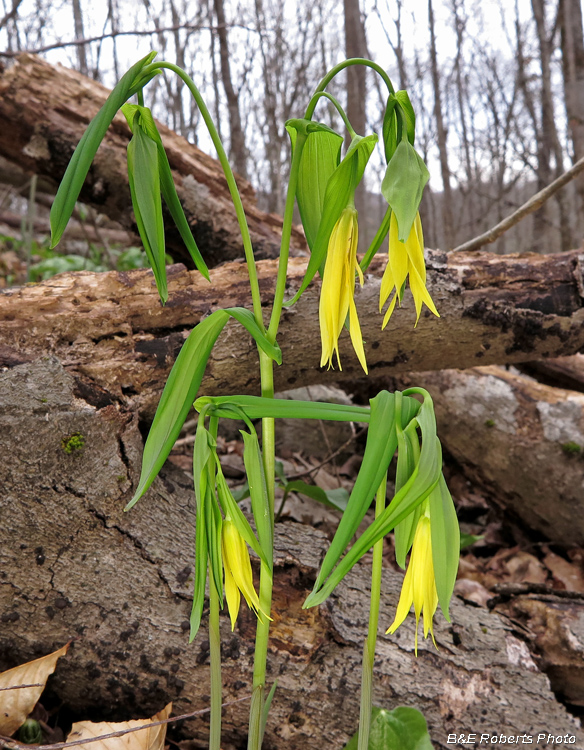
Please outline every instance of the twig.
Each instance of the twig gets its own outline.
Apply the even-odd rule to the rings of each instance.
[[[119,737],[130,733],[168,724],[202,715],[209,712],[211,708],[206,708],[186,714],[180,715],[130,728],[95,737],[91,737],[70,742],[66,742],[44,745],[21,744],[7,737],[0,736],[0,746],[10,748],[10,750],[59,750],[98,741]],[[250,699],[252,696],[246,696],[239,699],[222,704],[222,707],[228,707]]]
[[[328,456],[321,462],[303,471],[287,476],[287,480],[289,481],[313,474],[345,450],[352,442],[356,440],[367,431],[368,427],[367,426],[362,428],[353,435],[335,451]]]
[[[519,208],[488,231],[455,248],[454,252],[466,252],[475,251],[488,244],[492,243],[508,230],[528,215],[542,206],[550,197],[584,170],[584,158],[580,158],[569,170],[533,196]]]
[[[167,27],[156,28],[148,30],[115,31],[97,36],[80,39],[75,39],[68,42],[61,42],[55,43],[34,49],[0,51],[0,56],[11,58],[16,57],[22,54],[37,54],[53,50],[71,46],[81,46],[111,38],[115,38],[119,36],[150,36],[166,32],[175,32],[180,30],[201,31],[217,31],[220,27],[217,25],[213,26],[196,24],[190,24],[186,23]],[[241,24],[226,24],[225,28],[237,28],[252,32],[257,30]]]
[[[553,588],[548,585],[528,582],[522,582],[520,583],[500,583],[493,586],[493,590],[496,595],[501,598],[509,598],[520,595],[531,594],[547,596],[576,600],[584,600],[584,593],[580,592]]]
[[[43,687],[43,683],[34,683],[30,684],[27,684],[17,685],[6,687],[0,687],[0,691],[5,691],[17,689],[21,689],[35,687]]]

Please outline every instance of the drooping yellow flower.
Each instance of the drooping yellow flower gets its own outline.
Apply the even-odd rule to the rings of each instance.
[[[357,262],[358,231],[357,212],[353,207],[347,206],[342,212],[330,236],[322,282],[319,313],[322,347],[321,366],[332,366],[333,353],[336,353],[338,368],[342,370],[338,347],[338,340],[348,314],[351,340],[355,351],[364,371],[368,373],[360,326],[354,299],[355,281],[355,271],[359,276],[360,282],[363,286],[363,274]]]
[[[416,618],[415,651],[417,657],[418,637],[418,626],[421,613],[423,616],[424,639],[428,637],[428,631],[431,635],[435,646],[436,645],[433,633],[433,619],[438,603],[438,597],[436,587],[432,554],[431,532],[430,519],[426,514],[419,519],[416,529],[409,563],[404,580],[394,621],[386,632],[393,633],[403,622],[407,616],[413,603]]]
[[[389,259],[382,279],[380,293],[380,312],[392,291],[396,291],[385,314],[382,326],[382,330],[386,327],[398,299],[401,305],[404,284],[408,275],[416,311],[416,327],[420,316],[423,303],[439,318],[439,314],[426,287],[426,270],[424,258],[424,242],[421,222],[418,212],[408,238],[405,242],[401,242],[398,237],[398,225],[394,212],[390,219],[389,242]]]
[[[246,544],[236,527],[230,519],[225,519],[222,525],[222,545],[223,563],[225,578],[225,594],[233,630],[238,616],[240,605],[240,592],[242,593],[248,605],[259,617],[260,609],[259,599],[253,583],[253,578],[249,554]]]

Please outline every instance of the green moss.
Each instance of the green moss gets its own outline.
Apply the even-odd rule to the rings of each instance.
[[[577,443],[573,441],[569,441],[561,445],[563,451],[568,455],[576,455],[582,453],[582,447]]]
[[[85,437],[79,432],[72,433],[74,434],[64,436],[61,441],[61,446],[64,452],[69,455],[75,452],[80,450],[84,447],[85,443]]]
[[[490,428],[494,427],[496,423],[495,422],[493,419],[487,419],[485,422],[485,426],[489,428]]]

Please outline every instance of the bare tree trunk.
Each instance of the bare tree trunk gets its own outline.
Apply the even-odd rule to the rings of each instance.
[[[573,158],[574,163],[584,155],[584,36],[582,10],[579,0],[560,0],[561,43],[563,66],[564,89],[565,103],[569,129],[572,142]],[[581,212],[584,211],[584,177],[580,177],[575,183],[581,206]],[[581,234],[583,230],[582,218],[577,229]]]
[[[540,54],[540,61],[542,77],[541,90],[541,140],[540,151],[544,168],[539,179],[539,190],[563,172],[563,154],[555,122],[554,107],[551,80],[551,58],[553,51],[553,41],[554,31],[548,34],[546,19],[546,0],[532,0],[532,8],[536,25]],[[560,235],[562,251],[571,248],[571,236],[568,209],[565,190],[556,194],[556,200],[559,210]],[[554,160],[554,170],[552,171],[550,162],[552,155]]]
[[[229,117],[230,137],[230,147],[229,152],[236,172],[247,179],[247,158],[245,140],[241,122],[238,96],[233,86],[229,58],[229,51],[225,12],[223,0],[214,0],[214,5],[217,22],[217,34],[219,41],[221,72],[221,77],[227,101]]]
[[[442,207],[442,215],[445,250],[451,249],[454,245],[454,229],[452,213],[452,193],[450,181],[450,172],[448,164],[447,143],[447,131],[444,123],[440,89],[440,81],[437,57],[436,41],[433,8],[432,0],[428,0],[428,9],[431,43],[430,48],[432,79],[434,94],[434,110],[436,122],[441,174],[443,184]]]
[[[74,21],[75,37],[77,39],[84,39],[84,29],[82,12],[80,0],[72,0],[72,5]],[[88,69],[85,45],[79,43],[76,48],[78,64],[78,68],[81,73],[86,76],[88,75]]]
[[[365,107],[367,90],[366,67],[360,66],[352,66],[347,69],[347,116],[358,135],[366,135],[366,111]],[[345,51],[347,58],[367,57],[367,47],[365,33],[359,0],[344,0]],[[358,212],[366,212],[366,197],[365,184],[362,182],[357,189],[355,196],[355,204]]]

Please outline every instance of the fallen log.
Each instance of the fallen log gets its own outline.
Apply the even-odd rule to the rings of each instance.
[[[499,367],[473,368],[463,372],[455,370],[416,374],[410,382],[428,389],[434,401],[440,438],[447,451],[457,460],[468,475],[485,487],[490,488],[493,499],[527,526],[562,546],[584,545],[584,517],[582,511],[584,496],[584,394],[549,386],[517,373],[509,372]]]
[[[49,353],[57,356],[69,372],[101,391],[96,398],[118,399],[143,415],[151,415],[171,366],[189,330],[215,308],[250,304],[246,267],[241,263],[231,263],[212,270],[212,285],[179,264],[169,268],[169,303],[161,308],[150,271],[63,274],[35,285],[0,291],[0,365],[9,366]],[[429,287],[442,316],[439,320],[425,310],[417,329],[409,291],[402,310],[396,310],[385,332],[381,331],[381,316],[376,313],[384,259],[373,261],[365,285],[356,294],[370,374],[376,376],[407,372],[498,363],[513,363],[574,354],[584,348],[584,264],[580,254],[509,256],[451,254],[428,251]],[[275,370],[276,386],[279,390],[342,379],[355,380],[363,375],[345,331],[341,338],[342,372],[321,371],[318,314],[319,284],[315,281],[296,305],[284,312],[280,335],[284,364]],[[201,393],[259,393],[259,374],[251,340],[237,325],[228,324],[211,356]],[[276,263],[268,260],[257,264],[263,303],[269,304],[273,293]],[[290,296],[301,283],[306,261],[291,258],[289,278]]]
[[[0,73],[0,156],[28,171],[58,182],[62,177],[72,154],[89,122],[105,101],[109,92],[105,87],[73,70],[52,66],[40,58],[25,54]],[[179,196],[194,235],[210,265],[244,256],[236,216],[219,163],[165,126],[159,125]],[[126,149],[131,135],[124,117],[119,113],[108,131],[96,156],[79,199],[116,221],[131,232],[136,233],[127,178]],[[254,190],[247,181],[237,178],[256,254],[260,258],[275,257],[279,247],[282,218],[257,209]],[[176,261],[190,258],[167,213],[167,248]],[[293,231],[293,247],[304,250],[305,242],[300,230]]]
[[[48,652],[75,637],[69,653],[51,679],[52,700],[77,718],[124,720],[150,715],[171,700],[177,715],[209,705],[209,643],[203,631],[190,647],[187,642],[194,559],[194,503],[190,479],[176,469],[168,469],[130,514],[122,511],[137,475],[141,443],[135,418],[113,405],[98,409],[78,396],[75,381],[53,357],[7,370],[0,375],[0,486],[0,670]],[[414,656],[413,617],[393,637],[380,633],[375,666],[374,703],[387,709],[403,704],[418,707],[427,718],[434,748],[452,748],[451,735],[530,736],[535,747],[553,747],[557,736],[569,734],[576,746],[584,742],[584,735],[574,719],[557,700],[512,623],[491,612],[453,600],[451,626],[438,614],[435,631],[439,652],[427,641],[421,641],[418,658]],[[307,611],[301,608],[327,543],[324,535],[309,526],[277,524],[274,614],[268,661],[268,682],[279,681],[266,732],[266,749],[300,750],[317,745],[339,750],[357,727],[361,653],[367,625],[368,562],[358,564],[324,605]],[[250,696],[255,617],[244,610],[232,634],[225,612],[221,617],[225,701]],[[248,703],[242,702],[225,709],[223,749],[235,750],[245,743]],[[381,608],[382,631],[392,620],[403,575],[384,569]],[[194,748],[205,748],[209,721],[201,718],[187,723],[182,730]]]

